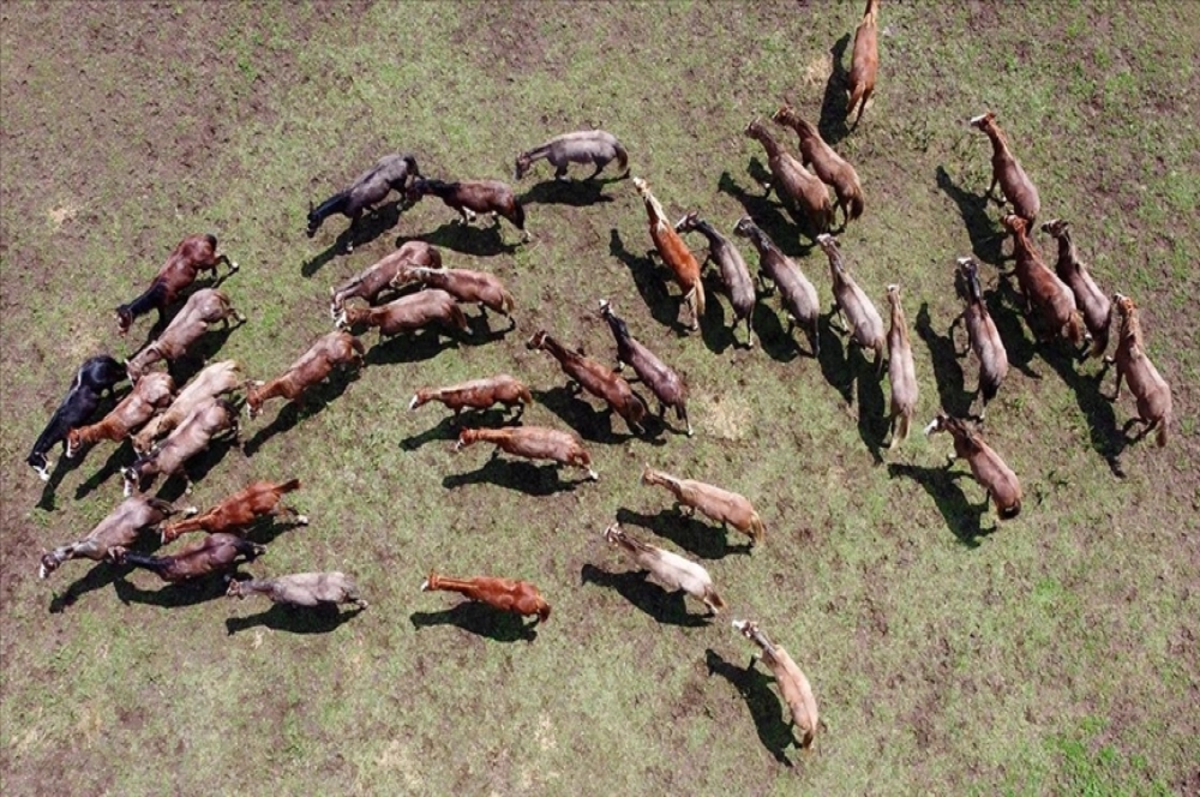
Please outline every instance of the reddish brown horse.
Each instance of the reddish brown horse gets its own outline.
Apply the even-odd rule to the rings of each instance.
[[[1116,401],[1120,397],[1122,378],[1128,377],[1129,386],[1136,399],[1139,416],[1133,420],[1145,425],[1144,435],[1157,428],[1157,446],[1166,446],[1172,415],[1172,399],[1169,385],[1159,373],[1145,352],[1138,312],[1133,300],[1120,294],[1114,294],[1113,302],[1121,322],[1115,358],[1116,370],[1116,381],[1112,400]]]
[[[1048,233],[1058,241],[1058,255],[1055,270],[1059,278],[1069,286],[1082,313],[1084,322],[1093,342],[1089,354],[1094,357],[1104,354],[1108,346],[1111,316],[1111,303],[1108,296],[1100,290],[1091,276],[1088,266],[1079,259],[1070,231],[1069,223],[1064,220],[1054,219],[1042,225],[1042,230]]]
[[[450,591],[459,593],[471,600],[486,604],[498,610],[512,612],[522,616],[536,616],[535,624],[547,621],[551,612],[551,607],[533,584],[525,581],[496,577],[478,576],[466,579],[446,577],[431,571],[428,577],[421,585],[421,591]]]
[[[408,193],[409,200],[415,202],[429,194],[437,195],[448,206],[458,211],[462,216],[462,224],[470,224],[477,214],[491,214],[495,223],[499,224],[498,217],[502,216],[520,230],[522,241],[527,241],[531,238],[526,228],[526,215],[523,206],[509,186],[503,182],[492,180],[464,181],[448,182],[420,178],[413,181]]]
[[[292,508],[281,504],[283,495],[301,488],[299,478],[281,483],[257,481],[225,499],[205,512],[164,526],[161,531],[161,542],[166,544],[186,533],[200,531],[211,533],[233,533],[241,535],[243,531],[260,517],[268,516],[288,518],[305,525],[309,520]],[[195,514],[198,510],[190,508],[187,513]]]
[[[1027,175],[1018,160],[1012,155],[1005,135],[995,120],[995,114],[990,111],[971,120],[970,124],[985,133],[989,138],[993,147],[993,180],[984,196],[991,196],[998,183],[1005,197],[1013,205],[1015,213],[1032,226],[1040,208],[1040,200],[1036,187]]]
[[[511,454],[531,459],[542,459],[585,469],[589,479],[598,480],[599,476],[591,466],[592,461],[588,452],[583,448],[581,439],[575,433],[534,426],[523,426],[503,429],[462,429],[454,450],[459,451],[477,442],[491,443],[499,449]]]
[[[825,232],[833,226],[835,216],[826,186],[819,178],[810,172],[771,135],[757,118],[746,127],[745,134],[761,143],[768,157],[768,165],[775,183],[766,185],[768,192],[773,186],[777,189],[780,199],[789,209],[796,208],[806,217],[813,230],[813,236]]]
[[[107,415],[99,422],[86,426],[70,429],[67,435],[66,456],[73,459],[84,446],[91,445],[102,440],[122,441],[152,418],[154,414],[170,405],[175,396],[174,382],[168,373],[152,372],[143,376],[136,382],[132,391]]]
[[[465,332],[469,330],[469,324],[457,300],[448,292],[438,289],[430,289],[396,299],[379,307],[351,307],[343,309],[336,322],[337,326],[344,330],[360,324],[378,329],[381,337],[392,337],[402,332],[419,330],[438,322]]]
[[[1028,225],[1024,218],[1015,214],[1008,214],[1001,219],[1003,224],[1014,236],[1016,264],[1015,271],[1027,308],[1035,308],[1049,332],[1042,334],[1043,339],[1054,334],[1065,334],[1071,344],[1077,348],[1083,344],[1084,338],[1083,318],[1076,305],[1074,297],[1069,287],[1046,266],[1028,234]]]
[[[705,295],[698,262],[669,221],[661,204],[652,194],[646,181],[635,176],[632,181],[643,200],[648,216],[650,234],[659,255],[673,274],[684,293],[683,300],[688,305],[691,318],[689,326],[692,330],[699,329],[700,317],[705,313]]]
[[[834,188],[838,206],[843,212],[843,228],[850,221],[860,217],[864,209],[864,198],[859,178],[853,166],[834,151],[822,138],[817,127],[803,118],[792,107],[784,105],[772,117],[775,122],[792,128],[798,134],[802,165],[811,167],[821,180]]]
[[[182,240],[168,258],[145,292],[129,303],[120,305],[116,310],[120,334],[125,335],[136,318],[157,309],[161,321],[166,307],[175,302],[184,290],[193,284],[200,271],[209,270],[216,277],[218,265],[224,263],[229,267],[231,273],[238,269],[238,264],[223,254],[217,254],[217,240],[214,235],[190,235]]]
[[[499,402],[506,407],[518,407],[518,416],[523,412],[525,405],[532,403],[533,399],[528,387],[515,378],[507,374],[501,374],[496,376],[479,379],[441,388],[419,388],[409,403],[409,409],[414,410],[431,401],[438,401],[453,410],[456,419],[464,408],[484,410]]]
[[[282,396],[291,402],[301,398],[308,389],[327,378],[338,365],[351,365],[356,368],[363,368],[365,348],[359,339],[344,331],[336,330],[321,337],[282,375],[267,383],[257,382],[248,386],[246,398],[247,411],[251,418],[256,417],[267,400]]]
[[[407,241],[394,252],[381,259],[362,272],[331,289],[330,314],[336,320],[346,301],[352,298],[361,298],[371,304],[381,292],[393,286],[393,281],[406,268],[412,266],[426,266],[441,269],[442,259],[438,249],[422,241]]]
[[[646,412],[646,406],[634,392],[628,382],[613,370],[579,352],[569,350],[543,330],[538,330],[527,343],[527,348],[548,351],[559,363],[562,371],[590,393],[602,399],[625,420],[631,431],[642,432],[641,422]]]
[[[1021,510],[1022,490],[1016,475],[992,448],[987,444],[979,433],[968,426],[965,421],[939,413],[924,431],[927,436],[940,432],[949,432],[953,438],[955,454],[949,458],[948,467],[957,457],[966,459],[974,477],[985,489],[985,506],[989,499],[993,499],[1000,519],[1009,519],[1017,516]]]

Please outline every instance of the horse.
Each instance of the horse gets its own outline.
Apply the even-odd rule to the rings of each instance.
[[[735,317],[733,329],[739,321],[744,320],[747,328],[747,348],[753,348],[754,343],[751,325],[752,316],[757,297],[745,260],[735,246],[710,223],[698,217],[697,211],[690,211],[674,226],[677,232],[698,231],[707,239],[709,248],[705,261],[700,265],[701,269],[710,262],[716,263],[723,284],[731,302]]]
[[[435,322],[440,322],[465,332],[469,330],[467,319],[456,299],[448,292],[438,289],[429,289],[396,299],[379,307],[351,307],[343,309],[336,321],[336,327],[344,330],[359,325],[378,328],[380,337],[392,337],[402,332],[421,329]]]
[[[145,454],[150,450],[155,440],[167,434],[181,423],[193,410],[207,399],[232,391],[243,384],[239,363],[234,360],[224,360],[207,366],[185,385],[165,412],[155,416],[138,432],[131,437],[134,451],[139,454]]]
[[[762,651],[761,658],[770,668],[791,715],[792,725],[800,729],[802,736],[798,746],[803,750],[811,749],[818,728],[822,727],[815,698],[809,681],[784,648],[773,643],[752,621],[734,620],[732,626],[757,645]],[[752,656],[751,668],[757,659]]]
[[[628,153],[616,137],[603,130],[596,129],[564,133],[539,146],[521,153],[516,157],[514,180],[520,180],[529,170],[534,162],[545,159],[557,168],[554,175],[555,180],[561,180],[566,177],[569,163],[594,164],[596,170],[585,179],[595,179],[610,161],[616,159],[624,177],[628,175]]]
[[[1084,323],[1070,288],[1046,266],[1028,234],[1027,221],[1015,214],[1007,214],[1002,219],[1002,224],[1013,234],[1016,260],[1015,271],[1027,310],[1031,306],[1038,311],[1044,322],[1052,332],[1065,333],[1071,344],[1077,349],[1084,343]]]
[[[875,88],[878,66],[878,0],[868,0],[862,20],[856,30],[849,80],[849,98],[847,108],[847,119],[857,104],[858,112],[854,123],[856,127]]]
[[[458,418],[463,408],[486,410],[498,402],[509,408],[518,407],[517,418],[522,414],[526,405],[532,403],[533,399],[528,387],[507,373],[439,388],[419,388],[409,403],[409,410],[415,410],[430,401],[438,401],[454,411],[454,418]]]
[[[236,310],[225,293],[217,289],[207,288],[195,292],[159,337],[126,362],[126,369],[131,381],[136,381],[153,365],[161,360],[174,361],[182,357],[213,323],[221,321],[227,329],[231,317],[240,324],[246,322],[246,317]]]
[[[765,278],[769,278],[779,289],[781,302],[788,315],[788,335],[798,323],[805,328],[809,339],[812,356],[818,359],[820,350],[818,329],[820,306],[816,288],[801,271],[795,262],[784,254],[765,232],[756,225],[748,215],[738,221],[734,229],[735,234],[749,239],[760,255],[759,282],[765,285]]]
[[[488,272],[463,269],[436,269],[416,266],[403,268],[392,281],[392,286],[397,287],[417,281],[421,286],[445,290],[461,302],[480,304],[484,315],[489,309],[509,318],[515,328],[515,322],[510,315],[515,305],[513,297],[498,277]]]
[[[1014,212],[1032,226],[1040,208],[1040,200],[1035,186],[1009,148],[1006,137],[995,120],[995,114],[990,111],[970,119],[970,124],[987,135],[993,145],[993,177],[992,182],[984,196],[991,197],[998,183],[1004,196],[1014,206]]]
[[[1016,475],[994,450],[989,446],[978,432],[970,428],[965,421],[939,413],[924,430],[927,437],[939,432],[948,432],[952,435],[955,453],[949,457],[948,468],[956,458],[966,458],[974,477],[985,489],[985,508],[990,498],[994,501],[998,515],[1002,520],[1016,517],[1021,510],[1022,490]]]
[[[333,195],[314,208],[310,202],[306,234],[311,240],[327,217],[336,213],[351,218],[345,250],[348,254],[353,251],[353,234],[364,209],[370,208],[380,202],[393,190],[398,191],[403,197],[410,177],[419,179],[420,173],[414,156],[407,153],[394,153],[382,157],[368,170],[357,177],[348,188]]]
[[[167,583],[178,583],[236,567],[239,563],[252,561],[267,551],[265,547],[231,534],[212,534],[197,542],[184,547],[178,553],[159,557],[130,552],[121,547],[113,549],[112,554],[117,563],[150,570]]]
[[[443,576],[432,570],[421,586],[421,591],[450,591],[460,593],[470,600],[486,604],[497,610],[512,612],[522,616],[536,616],[533,626],[547,621],[552,610],[536,586],[526,581],[498,577],[478,576],[464,579]]]
[[[791,128],[798,134],[802,165],[810,167],[820,180],[834,188],[838,207],[843,213],[843,228],[851,221],[860,217],[864,209],[864,198],[859,178],[853,166],[834,151],[822,138],[817,127],[803,118],[790,106],[784,105],[771,117],[775,122]]]
[[[874,305],[847,271],[836,239],[827,234],[820,234],[817,239],[819,244],[829,259],[836,312],[848,322],[852,339],[862,347],[875,351],[875,364],[877,373],[881,373],[887,342],[882,320]]]
[[[116,407],[97,423],[70,429],[67,435],[65,456],[70,459],[76,457],[84,446],[91,445],[103,440],[119,442],[129,437],[158,412],[166,408],[175,398],[175,385],[169,374],[162,372],[150,372],[141,377],[134,385],[133,390],[118,403]]]
[[[823,233],[833,226],[835,216],[826,186],[820,179],[810,172],[770,134],[760,120],[756,119],[745,128],[745,135],[760,142],[766,151],[769,169],[775,182],[763,185],[768,192],[774,186],[783,204],[791,210],[799,210],[808,220],[816,234]]]
[[[70,430],[86,424],[97,410],[103,392],[111,393],[114,386],[126,378],[125,370],[118,361],[107,355],[100,355],[87,359],[76,372],[68,392],[35,442],[25,461],[38,473],[42,481],[50,481],[50,465],[47,455],[54,445],[61,442],[66,450]]]
[[[454,449],[455,453],[477,442],[490,443],[507,453],[531,459],[544,459],[586,470],[589,479],[598,481],[599,475],[591,466],[592,461],[589,453],[583,448],[581,439],[575,433],[534,426],[523,426],[503,429],[462,429]]]
[[[956,281],[956,291],[965,304],[963,312],[951,324],[950,335],[960,322],[965,322],[968,334],[968,346],[975,354],[980,364],[978,387],[976,392],[982,396],[982,406],[979,418],[984,419],[988,402],[994,398],[1008,371],[1009,364],[1005,347],[994,322],[984,302],[978,277],[978,264],[972,257],[964,257],[957,260]]]
[[[1145,352],[1141,327],[1137,308],[1133,300],[1118,293],[1114,294],[1112,302],[1121,321],[1116,352],[1112,360],[1116,365],[1116,382],[1111,400],[1115,402],[1120,397],[1122,378],[1128,377],[1129,386],[1136,399],[1138,414],[1130,423],[1139,422],[1146,426],[1142,436],[1157,428],[1156,442],[1159,447],[1165,446],[1168,439],[1168,431],[1172,418],[1172,399],[1169,385],[1159,373]]]
[[[298,478],[284,482],[256,481],[225,499],[202,514],[193,506],[184,512],[193,516],[164,526],[161,530],[161,541],[164,545],[189,532],[203,531],[209,533],[230,533],[239,534],[260,517],[267,516],[288,518],[302,525],[307,525],[309,519],[295,510],[281,503],[284,494],[300,489],[301,483]]]
[[[643,202],[648,215],[649,231],[657,252],[674,276],[684,293],[683,300],[687,305],[691,316],[690,329],[697,330],[705,310],[705,295],[703,283],[700,276],[700,266],[680,236],[668,220],[661,204],[651,192],[647,182],[638,176],[631,179]]]
[[[102,520],[82,539],[43,553],[40,562],[39,577],[45,579],[63,563],[71,559],[86,558],[95,561],[112,560],[112,550],[133,544],[143,530],[156,526],[178,511],[168,502],[155,498],[139,495],[126,498],[121,504]]]
[[[339,571],[302,573],[282,576],[270,579],[230,579],[226,595],[240,599],[255,594],[266,595],[273,603],[307,607],[352,603],[360,609],[365,609],[370,605],[361,596],[357,585],[352,578]]]
[[[1058,241],[1058,256],[1055,268],[1056,275],[1069,286],[1082,313],[1084,323],[1092,339],[1092,347],[1083,356],[1099,356],[1105,353],[1108,346],[1112,306],[1108,296],[1095,284],[1086,264],[1079,259],[1070,231],[1068,222],[1060,219],[1054,219],[1043,224],[1040,228]]]
[[[641,480],[642,485],[662,486],[674,495],[677,505],[697,510],[722,525],[729,525],[749,537],[752,545],[757,545],[765,539],[766,526],[750,501],[742,495],[702,482],[689,479],[682,479],[665,472],[652,469],[648,464],[644,464]]]
[[[899,285],[894,284],[887,286],[887,296],[891,309],[891,322],[888,334],[888,368],[891,393],[890,419],[891,425],[891,441],[888,449],[893,449],[907,438],[919,395],[912,349],[905,316],[901,305]]]
[[[222,263],[228,266],[230,275],[240,267],[225,254],[217,254],[217,239],[213,234],[187,236],[178,244],[147,289],[135,299],[116,308],[119,335],[125,336],[136,318],[156,309],[161,322],[166,307],[175,302],[182,292],[194,283],[200,271],[210,270],[215,279],[218,267]]]
[[[332,318],[336,320],[348,299],[360,298],[371,304],[383,290],[394,287],[393,281],[406,267],[415,266],[442,267],[442,258],[439,250],[423,241],[407,241],[396,250],[353,277],[330,289],[331,298],[330,313]]]
[[[213,397],[202,403],[157,447],[147,454],[140,457],[130,466],[122,469],[125,495],[130,495],[135,485],[142,489],[148,479],[151,483],[160,474],[172,475],[182,472],[184,464],[191,458],[205,450],[214,439],[230,435],[236,438],[238,433],[238,410],[234,405],[224,399]]]
[[[500,181],[490,180],[448,182],[419,178],[414,180],[408,191],[409,200],[414,203],[430,193],[437,196],[448,206],[458,211],[461,215],[463,224],[470,224],[477,214],[491,214],[497,226],[501,215],[520,230],[522,243],[530,240],[530,235],[525,225],[526,215],[523,205],[516,197],[510,186]]]
[[[716,615],[727,605],[714,588],[711,577],[704,567],[673,552],[648,544],[629,535],[617,523],[613,523],[603,533],[604,539],[645,570],[668,591],[683,591],[704,603],[711,615]]]
[[[608,301],[601,299],[600,312],[612,331],[617,345],[617,370],[627,363],[632,366],[639,379],[650,388],[659,402],[659,417],[663,419],[667,406],[674,408],[677,420],[684,421],[688,437],[694,434],[686,411],[687,386],[681,376],[663,362],[643,344],[631,335],[624,320],[616,315]]]
[[[543,330],[539,330],[527,341],[526,348],[533,350],[545,350],[558,361],[563,372],[590,393],[602,399],[623,418],[631,431],[638,433],[642,432],[641,422],[646,414],[646,406],[640,397],[634,393],[628,382],[613,370],[579,352],[569,350]]]
[[[336,366],[352,365],[356,368],[365,367],[365,347],[359,339],[342,330],[335,330],[319,338],[280,376],[266,383],[260,381],[247,385],[246,408],[250,418],[256,417],[261,411],[263,404],[271,398],[282,397],[290,401],[298,401],[309,388],[327,378]]]

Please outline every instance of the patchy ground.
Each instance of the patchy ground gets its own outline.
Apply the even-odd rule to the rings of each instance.
[[[861,7],[847,5],[521,4],[8,4],[0,10],[0,393],[6,437],[0,444],[0,772],[6,794],[209,792],[236,760],[241,790],[435,794],[719,792],[931,792],[1196,793],[1200,552],[1196,368],[1200,168],[1198,23],[1178,4],[1038,7],[883,8],[880,86],[858,129],[843,126],[845,72]],[[448,265],[495,271],[517,297],[517,330],[473,316],[471,335],[376,339],[361,377],[336,378],[302,408],[276,404],[196,465],[190,503],[209,505],[253,478],[302,478],[294,503],[314,520],[309,528],[263,525],[252,533],[270,552],[245,570],[260,576],[327,568],[355,573],[372,605],[365,613],[306,613],[223,599],[221,582],[165,587],[148,573],[74,561],[40,582],[37,554],[82,535],[117,504],[129,446],[99,445],[44,486],[22,461],[82,359],[101,350],[128,357],[147,336],[150,318],[120,340],[110,311],[139,292],[183,234],[212,231],[243,270],[221,284],[250,322],[211,338],[175,372],[185,378],[207,357],[236,357],[256,380],[276,375],[328,326],[327,289],[413,237],[439,245]],[[863,357],[823,324],[819,363],[787,337],[774,295],[754,312],[755,349],[733,346],[728,301],[712,290],[701,334],[680,333],[678,290],[651,260],[642,204],[625,179],[554,184],[544,163],[520,183],[535,240],[524,247],[508,224],[461,229],[440,201],[380,208],[351,256],[335,253],[344,219],[331,219],[311,241],[302,234],[305,212],[388,150],[412,150],[428,176],[511,179],[514,154],[566,129],[598,124],[618,134],[672,217],[695,207],[725,232],[749,212],[829,297],[827,262],[760,187],[766,157],[740,131],[787,99],[814,120],[863,177],[868,211],[840,237],[854,274],[882,308],[886,283],[900,282],[914,339],[923,423],[940,407],[965,411],[977,373],[947,330],[958,310],[950,278],[955,257],[974,252],[1014,367],[987,419],[987,437],[1023,479],[1026,511],[999,529],[964,465],[943,469],[949,440],[917,436],[887,453],[886,394]],[[964,120],[993,108],[1052,216],[1067,217],[1100,285],[1138,299],[1151,355],[1173,387],[1176,418],[1166,450],[1124,438],[1133,398],[1108,403],[1112,374],[1037,343],[1016,314],[996,205],[981,197],[990,180],[988,144]],[[554,361],[522,344],[539,327],[606,360],[614,347],[594,308],[608,297],[636,334],[689,377],[696,436],[633,437],[591,399],[570,394]],[[600,482],[473,448],[453,455],[454,424],[438,406],[407,412],[414,389],[506,370],[535,389],[524,422],[578,428],[596,461]],[[643,462],[733,488],[752,497],[770,528],[762,550],[673,510],[668,496],[637,484]],[[814,756],[796,753],[775,686],[727,621],[754,617],[809,674],[827,724]],[[710,622],[697,604],[647,583],[599,539],[614,518],[635,534],[702,561],[731,608]],[[555,609],[538,630],[418,586],[431,567],[450,574],[497,573],[536,581]],[[183,498],[181,480],[155,485],[167,499]]]

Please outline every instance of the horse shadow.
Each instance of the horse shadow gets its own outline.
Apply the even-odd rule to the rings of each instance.
[[[1005,235],[992,221],[988,213],[989,197],[972,193],[963,189],[954,182],[944,167],[940,165],[936,169],[936,181],[939,189],[954,201],[958,208],[967,230],[975,257],[982,262],[996,265],[1003,261],[1002,246]]]
[[[296,634],[322,634],[331,632],[360,614],[365,609],[355,606],[348,611],[342,612],[337,605],[324,603],[311,607],[299,607],[286,604],[274,604],[268,609],[257,614],[243,617],[229,617],[225,621],[228,636],[252,628],[262,626],[273,630]]]
[[[811,356],[811,352],[805,352],[801,347],[796,336],[805,334],[802,329],[791,328],[790,324],[786,327],[780,320],[778,313],[764,302],[758,302],[755,307],[752,317],[752,326],[762,350],[772,359],[781,363],[791,362],[802,355]],[[779,312],[787,313],[781,307]]]
[[[64,612],[67,608],[75,604],[80,598],[89,593],[106,587],[114,583],[125,575],[132,568],[120,566],[108,561],[94,563],[86,574],[73,582],[61,593],[55,591],[49,606],[49,612],[55,614]],[[69,564],[64,562],[62,566]]]
[[[505,316],[498,313],[489,313],[481,304],[479,313],[465,314],[469,328],[469,334],[462,342],[472,346],[484,345],[500,341],[506,338],[508,334],[517,329],[517,323],[514,316]],[[495,317],[508,320],[508,325],[503,328],[492,329],[491,319]]]
[[[481,227],[462,223],[457,219],[445,223],[434,231],[413,237],[400,236],[394,244],[398,247],[408,240],[421,240],[432,245],[476,257],[488,257],[504,254],[514,254],[521,244],[509,244],[504,241],[503,231],[500,225],[509,223],[506,221]]]
[[[37,503],[36,507],[44,511],[54,511],[56,507],[56,493],[67,473],[75,467],[75,460],[67,460],[61,446],[56,446],[61,453],[54,461],[53,469],[50,473],[50,479],[43,483],[42,492]]]
[[[359,378],[359,372],[340,369],[335,369],[326,381],[314,386],[303,393],[298,400],[288,402],[281,408],[273,421],[267,426],[262,428],[243,444],[243,453],[250,458],[269,440],[278,434],[290,431],[304,419],[318,415],[331,403],[342,395],[350,384]]]
[[[357,225],[348,224],[325,250],[304,263],[301,268],[302,277],[311,278],[324,266],[340,254],[350,254],[347,250],[348,245],[360,247],[371,243],[398,224],[401,213],[408,206],[402,198],[376,206],[362,215]]]
[[[888,423],[882,384],[883,374],[873,362],[862,355],[865,351],[860,348],[855,378],[858,409],[857,425],[860,438],[866,446],[876,465],[882,464],[883,460],[880,450],[888,431]]]
[[[851,344],[833,328],[831,320],[836,313],[836,309],[832,309],[828,314],[818,317],[818,336],[820,340],[820,355],[817,359],[823,376],[827,383],[837,391],[846,405],[851,405],[854,400],[856,375],[851,362]]]
[[[312,278],[322,268],[328,263],[335,258],[341,248],[341,236],[332,244],[320,253],[312,258],[304,262],[301,267],[301,274],[306,278]]]
[[[485,637],[497,642],[508,643],[519,641],[533,642],[537,636],[536,623],[526,623],[522,617],[512,612],[498,610],[479,602],[466,600],[451,608],[437,612],[415,612],[410,615],[410,620],[415,630],[440,625],[452,625],[473,635]]]
[[[178,608],[197,605],[222,597],[226,594],[225,580],[214,574],[206,577],[170,584],[156,590],[143,590],[122,577],[113,582],[119,600],[126,605],[133,603],[153,605],[163,608]]]
[[[444,488],[453,489],[468,485],[486,483],[534,496],[547,496],[563,492],[573,491],[584,479],[576,481],[564,481],[561,477],[559,465],[553,463],[540,466],[522,460],[509,460],[501,458],[497,449],[485,464],[473,471],[445,476],[442,482]]]
[[[685,595],[682,591],[668,592],[660,586],[647,580],[647,571],[628,571],[620,573],[611,573],[586,563],[581,570],[581,584],[593,583],[616,591],[629,602],[660,624],[673,625],[684,627],[704,627],[709,625],[709,616],[689,614],[685,602]]]
[[[609,203],[613,201],[613,197],[603,193],[603,189],[611,182],[616,182],[625,178],[615,178],[606,180],[560,180],[550,179],[536,184],[518,199],[523,204],[556,204],[580,207],[601,203]]]
[[[670,540],[680,547],[701,558],[712,560],[721,559],[732,553],[751,554],[752,546],[748,543],[737,545],[729,544],[726,530],[718,526],[703,522],[677,508],[673,511],[665,510],[652,515],[640,513],[624,508],[619,508],[616,515],[617,522],[624,526],[631,525],[650,530],[656,535]]]
[[[265,516],[256,519],[246,530],[244,536],[249,540],[262,545],[269,545],[279,537],[288,532],[308,527],[307,525],[294,520],[285,518],[281,519],[271,516]]]
[[[772,688],[774,677],[757,670],[753,665],[743,668],[729,662],[709,647],[705,657],[709,676],[716,674],[728,681],[745,701],[755,725],[760,741],[777,761],[789,767],[795,766],[786,755],[787,748],[795,742],[792,726],[783,719],[784,711],[779,699]]]
[[[113,477],[120,474],[122,463],[129,464],[137,458],[130,441],[126,439],[119,444],[111,453],[100,470],[94,473],[76,488],[75,497],[76,501],[82,499]],[[89,451],[85,452],[81,462],[86,460]]]
[[[922,302],[916,317],[916,331],[929,350],[935,375],[935,380],[939,395],[940,405],[947,414],[957,417],[968,417],[975,394],[965,391],[963,368],[958,363],[960,355],[954,342],[952,332],[948,331],[946,335],[939,335],[932,326],[928,302]]]
[[[458,348],[465,335],[461,339],[457,331],[453,333],[447,329],[430,327],[419,331],[387,337],[381,335],[376,344],[369,349],[364,359],[365,363],[370,366],[380,366],[415,363],[433,359],[444,350]]]
[[[520,425],[521,413],[514,412],[511,416],[506,409],[471,410],[467,408],[458,417],[452,414],[444,417],[435,425],[416,435],[409,436],[400,441],[400,446],[405,450],[416,450],[429,443],[441,440],[450,441],[456,440],[462,429],[467,428],[515,426]]]
[[[581,390],[572,390],[563,384],[546,391],[532,390],[531,394],[536,402],[545,407],[578,432],[583,439],[594,442],[611,445],[620,445],[638,436],[631,431],[622,435],[615,432],[614,427],[615,419],[621,418],[610,408],[598,411],[587,401],[580,397]],[[643,426],[653,417],[648,412],[643,421]],[[647,432],[642,438],[650,441],[655,438]]]
[[[1035,341],[1027,336],[1025,317],[1020,309],[1022,298],[1009,281],[1002,276],[995,288],[984,292],[982,296],[1004,345],[1009,364],[1031,379],[1040,380],[1042,375],[1030,368],[1036,354]]]
[[[934,501],[950,530],[963,545],[969,548],[978,548],[980,539],[996,531],[998,527],[994,522],[990,529],[982,529],[982,519],[988,511],[988,499],[981,504],[971,504],[956,481],[965,475],[962,471],[951,471],[948,466],[932,468],[898,463],[888,463],[889,478],[903,477],[910,478],[922,486]]]
[[[1126,474],[1119,458],[1130,441],[1124,430],[1118,431],[1115,414],[1111,401],[1103,394],[1102,382],[1108,368],[1104,368],[1094,375],[1081,374],[1077,369],[1076,358],[1064,354],[1056,348],[1044,354],[1044,359],[1059,375],[1075,395],[1077,403],[1087,420],[1090,444],[1093,450],[1103,458],[1115,477],[1124,478]]]
[[[682,337],[690,330],[679,320],[680,312],[679,302],[672,297],[667,285],[674,281],[674,276],[666,266],[657,264],[651,257],[637,255],[627,249],[617,229],[613,227],[610,231],[610,254],[624,264],[629,271],[639,294],[656,321]]]
[[[851,33],[845,33],[830,49],[832,60],[832,69],[825,86],[817,128],[821,137],[833,148],[850,133],[850,129],[846,123],[849,110],[848,103],[849,74],[843,63],[845,52],[851,42]]]
[[[804,217],[796,219],[791,209],[781,203],[771,201],[768,193],[757,194],[751,193],[738,184],[727,171],[723,171],[718,182],[718,190],[737,201],[758,227],[763,230],[782,252],[792,258],[800,258],[812,251],[813,243],[801,244],[801,235],[807,235],[811,230],[810,222]],[[755,156],[748,163],[748,173],[754,182],[763,183],[773,181],[773,176]]]

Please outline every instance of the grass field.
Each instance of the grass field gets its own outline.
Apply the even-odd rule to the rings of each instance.
[[[796,794],[1200,794],[1200,444],[1196,431],[1200,215],[1200,25],[1196,3],[904,3],[882,7],[879,87],[857,130],[843,126],[844,79],[861,3],[194,3],[6,3],[0,10],[0,454],[0,779],[5,794]],[[435,243],[449,266],[495,271],[515,294],[517,329],[459,336],[364,337],[370,363],[359,378],[337,378],[303,409],[274,403],[242,428],[242,446],[218,446],[196,465],[190,497],[178,479],[156,484],[164,497],[209,506],[254,478],[303,480],[292,502],[313,519],[308,528],[262,525],[252,535],[270,551],[244,570],[259,576],[328,568],[355,574],[372,606],[362,614],[306,614],[224,599],[222,581],[164,587],[149,572],[72,561],[45,582],[36,577],[40,552],[81,536],[118,503],[130,446],[99,445],[44,486],[22,461],[82,359],[100,351],[131,357],[152,321],[119,339],[111,309],[139,293],[183,235],[211,231],[242,268],[222,285],[249,323],[205,341],[202,357],[238,359],[255,379],[274,377],[329,326],[328,288],[414,237]],[[1025,511],[1000,529],[963,463],[944,471],[949,439],[916,435],[895,452],[885,450],[887,383],[826,324],[818,363],[786,336],[775,296],[759,303],[752,351],[731,345],[729,300],[712,291],[701,334],[680,332],[678,290],[649,259],[645,211],[628,179],[554,185],[544,162],[521,182],[534,241],[522,246],[512,226],[460,228],[436,198],[402,211],[387,204],[351,256],[334,253],[342,218],[304,237],[305,212],[388,151],[412,150],[427,176],[511,180],[514,155],[560,132],[595,125],[616,133],[673,218],[696,208],[726,233],[748,212],[794,257],[830,305],[828,263],[759,187],[766,158],[742,128],[787,100],[814,120],[862,176],[868,209],[839,239],[856,278],[882,309],[886,284],[900,282],[916,351],[922,425],[942,407],[965,412],[977,379],[974,359],[957,357],[947,330],[960,309],[951,284],[955,257],[974,252],[1014,368],[987,416],[986,436],[1023,480]],[[998,268],[1012,245],[999,235],[1001,208],[981,197],[990,180],[990,145],[965,120],[992,108],[1041,194],[1043,219],[1067,218],[1100,286],[1138,300],[1151,356],[1174,390],[1175,421],[1165,450],[1122,436],[1134,399],[1107,402],[1113,375],[1033,339]],[[695,435],[632,436],[594,400],[571,396],[554,361],[523,344],[540,327],[606,361],[615,349],[595,305],[608,297],[636,335],[688,377]],[[406,410],[414,389],[506,370],[529,382],[536,397],[523,422],[578,429],[595,458],[600,482],[472,448],[453,454],[454,426],[440,407]],[[672,512],[669,496],[637,484],[642,462],[740,491],[754,501],[770,529],[763,548]],[[599,536],[615,518],[634,534],[703,562],[731,607],[719,617],[643,581]],[[810,677],[827,727],[810,755],[790,747],[785,708],[765,668],[745,669],[752,648],[728,623],[755,618]],[[417,587],[433,567],[454,575],[491,573],[535,581],[555,610],[538,630]]]

